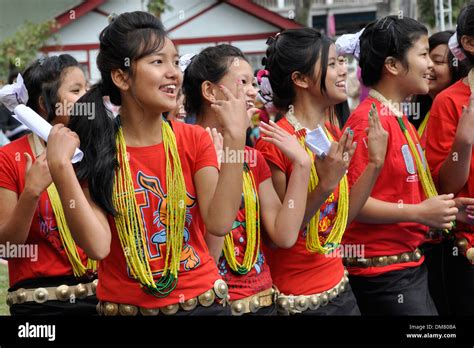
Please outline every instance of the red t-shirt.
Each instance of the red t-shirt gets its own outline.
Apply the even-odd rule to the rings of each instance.
[[[460,80],[440,93],[436,96],[432,106],[426,132],[426,155],[435,183],[438,182],[439,171],[442,164],[450,153],[455,136],[458,123],[462,113],[462,106],[469,106],[469,99],[471,92],[469,86]],[[471,158],[470,173],[467,183],[455,197],[474,197],[474,154]],[[474,227],[457,221],[456,232],[457,236],[466,238],[469,242],[470,247],[474,246]]]
[[[61,241],[57,225],[48,196],[47,191],[44,191],[40,197],[37,208],[32,220],[29,234],[24,246],[29,246],[31,257],[12,257],[8,259],[9,271],[9,281],[11,287],[18,282],[30,279],[48,277],[73,275],[72,267],[68,259]],[[18,198],[23,191],[25,186],[25,181],[26,161],[24,155],[25,152],[31,155],[34,162],[35,157],[28,141],[28,136],[23,136],[15,141],[0,148],[0,187],[7,189],[16,193]],[[87,259],[83,251],[79,248],[77,248],[85,266]],[[37,260],[34,259],[35,248],[37,248]]]
[[[300,231],[296,244],[292,248],[286,249],[269,247],[265,249],[273,280],[278,289],[285,294],[302,295],[308,295],[325,291],[335,286],[343,278],[344,267],[338,253],[327,255],[309,252],[306,248],[306,228]],[[292,165],[288,158],[274,145],[260,138],[256,144],[256,148],[261,151],[266,160],[276,166],[286,174],[287,184],[292,171]],[[320,210],[319,233],[321,239],[328,235],[332,229],[337,210],[338,198],[338,189],[325,201]],[[295,134],[295,131],[285,117],[276,123],[290,134]]]
[[[231,301],[240,299],[254,295],[257,293],[270,288],[273,283],[269,268],[266,262],[262,248],[260,248],[256,263],[252,269],[245,275],[240,275],[233,272],[229,266],[223,254],[220,257],[218,266],[220,274],[228,285],[230,298]],[[232,227],[231,231],[236,252],[236,258],[239,263],[242,263],[245,254],[247,243],[246,238],[245,213],[244,199],[242,195],[242,200],[240,209]],[[245,153],[247,163],[253,175],[258,190],[260,184],[271,177],[271,173],[267,163],[260,152],[250,147],[246,146]]]
[[[380,116],[381,123],[385,130],[389,133],[387,151],[384,164],[372,191],[371,197],[382,201],[400,204],[417,204],[425,199],[421,184],[418,177],[415,161],[408,144],[395,115],[385,115],[380,109],[387,110],[380,102],[369,96],[364,100],[350,116],[346,124],[354,133],[354,140],[358,144],[349,168],[348,176],[350,187],[354,184],[365,169],[368,163],[367,135],[365,130],[368,126],[368,114],[372,103],[375,103]],[[390,224],[372,224],[353,221],[348,228],[343,239],[344,245],[359,245],[364,247],[364,257],[368,258],[380,256],[396,255],[405,252],[412,252],[424,242],[428,227],[417,223],[405,222]],[[418,262],[403,263],[380,267],[357,268],[355,267],[347,268],[352,275],[375,276],[391,271],[414,267],[422,263],[425,258],[421,258]],[[415,129],[405,116],[401,119],[409,131],[417,147],[421,157],[424,158],[417,133]]]
[[[202,168],[211,166],[217,168],[217,159],[211,139],[203,128],[178,122],[172,122],[173,131],[175,135],[185,181],[187,194],[187,209],[181,265],[176,288],[166,297],[158,298],[144,292],[138,281],[130,276],[113,217],[108,217],[112,235],[110,254],[99,265],[99,283],[97,294],[98,300],[136,305],[147,308],[155,308],[177,303],[193,298],[212,288],[215,281],[220,278],[214,259],[210,255],[204,239],[204,225],[200,213],[193,176]],[[164,267],[166,251],[166,225],[167,221],[166,208],[166,165],[163,143],[155,145],[143,147],[127,147],[131,172],[134,182],[136,199],[141,211],[145,232],[148,258],[151,270],[157,281]]]

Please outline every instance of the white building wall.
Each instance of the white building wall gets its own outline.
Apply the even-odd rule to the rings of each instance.
[[[210,36],[219,36],[236,35],[255,34],[269,32],[278,31],[278,28],[231,6],[226,4],[222,4],[194,19],[185,25],[171,32],[171,38],[194,38]]]

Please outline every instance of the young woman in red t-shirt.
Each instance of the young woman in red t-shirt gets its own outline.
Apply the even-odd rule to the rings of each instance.
[[[8,259],[10,288],[7,299],[12,315],[94,314],[97,301],[95,295],[96,282],[94,268],[83,251],[75,246],[67,226],[59,220],[61,205],[50,176],[44,150],[45,143],[34,134],[28,134],[0,149],[0,243],[5,244],[6,248],[27,249],[31,251],[30,257],[18,255]],[[65,54],[38,59],[22,73],[29,97],[26,104],[52,124],[67,124],[69,120],[69,110],[81,95],[86,92],[86,81],[77,61],[70,55]]]
[[[350,282],[363,315],[436,315],[437,311],[428,291],[427,272],[422,254],[419,248],[428,232],[428,227],[448,230],[458,211],[452,194],[438,196],[429,175],[417,132],[402,110],[402,102],[410,95],[428,93],[428,77],[433,64],[429,56],[427,29],[420,23],[408,17],[387,16],[368,25],[360,37],[360,64],[363,84],[372,88],[368,96],[350,116],[346,126],[354,130],[357,142],[365,142],[366,113],[374,103],[381,117],[382,125],[390,133],[386,160],[370,197],[344,236],[344,243],[362,245],[365,249],[365,257],[361,259],[347,258],[346,262],[350,275]],[[367,163],[367,149],[363,146],[357,148],[349,169],[349,182],[354,184]]]
[[[412,114],[407,115],[410,121],[417,129],[421,142],[422,147],[425,148],[426,138],[426,126],[429,119],[429,112],[435,97],[441,92],[463,77],[467,75],[468,70],[466,65],[454,57],[448,46],[448,42],[455,32],[448,30],[447,31],[437,32],[429,37],[429,55],[434,64],[430,69],[430,74],[428,75],[429,85],[429,93],[424,95],[418,95],[413,98],[413,102],[417,103],[416,108],[412,110]]]
[[[269,267],[266,262],[261,246],[260,229],[264,229],[268,237],[278,246],[284,248],[291,248],[296,241],[304,215],[311,164],[310,158],[295,138],[274,125],[261,125],[262,131],[269,136],[268,140],[277,146],[291,161],[294,169],[282,204],[272,184],[270,170],[265,160],[259,151],[247,146],[242,154],[245,158],[244,181],[242,203],[229,235],[224,238],[206,234],[206,240],[218,264],[219,272],[228,285],[232,311],[234,315],[253,313],[257,315],[276,315],[275,293]],[[257,93],[255,86],[252,68],[243,54],[238,48],[228,45],[220,45],[207,48],[195,56],[185,70],[183,86],[186,98],[187,113],[197,114],[197,123],[201,126],[212,130],[215,135],[223,131],[214,113],[210,107],[213,101],[223,97],[218,87],[221,84],[235,90],[235,81],[242,81],[249,117],[255,110],[254,105]],[[218,156],[222,163],[235,160],[226,148],[217,148]]]
[[[270,246],[266,252],[274,282],[281,292],[278,301],[279,312],[283,314],[328,315],[360,315],[355,298],[350,288],[342,262],[339,244],[347,225],[354,217],[367,198],[385,158],[387,135],[381,127],[379,118],[374,114],[370,119],[369,133],[370,163],[358,182],[350,192],[347,184],[346,171],[356,146],[352,141],[353,134],[348,128],[337,141],[333,141],[325,158],[314,158],[304,219],[295,245],[289,249],[277,248]],[[325,124],[328,109],[347,99],[345,90],[346,68],[344,64],[339,64],[334,45],[329,38],[310,28],[287,30],[268,40],[269,46],[266,53],[265,65],[273,92],[273,104],[286,114],[277,124],[290,134],[295,134],[303,146],[308,131],[321,126],[329,138],[334,140],[329,130],[330,126]],[[286,195],[294,167],[289,158],[274,145],[260,138],[255,147],[261,151],[272,171],[272,181],[281,200]]]
[[[429,93],[424,95],[416,95],[411,104],[417,107],[412,109],[412,115],[407,115],[408,119],[417,129],[420,139],[420,143],[423,149],[426,147],[426,126],[428,122],[433,99],[441,92],[463,77],[467,75],[467,70],[466,65],[456,59],[448,47],[448,43],[455,31],[446,31],[438,32],[430,36],[429,41],[429,53],[430,57],[433,62],[428,78],[429,82]],[[452,243],[447,242],[440,230],[437,231],[433,230],[426,237],[426,242],[420,247],[425,257],[425,263],[428,270],[428,282],[430,293],[440,315],[446,315],[449,313],[448,302],[449,298],[446,293],[446,288],[450,285],[447,280],[449,271],[446,268],[446,260],[452,252]]]
[[[447,276],[449,307],[450,313],[458,315],[474,315],[474,309],[474,212],[473,202],[474,198],[474,167],[472,146],[474,142],[474,35],[474,2],[462,9],[458,19],[456,34],[452,48],[460,64],[466,64],[471,68],[468,77],[461,79],[450,87],[441,92],[435,99],[431,108],[427,131],[426,153],[427,159],[440,192],[453,192],[463,204],[457,219],[456,228],[454,232],[455,240],[450,251]]]
[[[175,109],[177,93],[182,81],[178,54],[159,19],[147,12],[133,12],[120,15],[101,32],[97,64],[103,81],[92,88],[81,100],[95,105],[96,117],[92,120],[75,117],[70,127],[79,135],[66,128],[54,127],[50,136],[47,157],[53,180],[57,186],[63,202],[76,201],[75,208],[64,210],[74,238],[91,256],[99,260],[98,312],[105,315],[164,315],[230,314],[230,307],[225,305],[227,301],[227,286],[220,276],[204,240],[204,223],[207,233],[223,236],[229,231],[239,208],[242,189],[243,162],[223,163],[218,174],[216,154],[210,137],[203,128],[163,119],[162,114]],[[248,119],[244,97],[239,84],[236,98],[226,87],[221,88],[224,98],[213,103],[211,107],[219,119],[224,130],[223,145],[233,151],[243,150]],[[103,104],[103,95],[108,95],[112,104],[121,105],[120,114],[115,120],[110,117]],[[79,138],[84,152],[84,158],[75,171],[70,162],[75,147],[79,145]]]

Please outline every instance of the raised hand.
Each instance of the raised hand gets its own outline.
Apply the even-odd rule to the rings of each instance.
[[[355,150],[357,144],[353,142],[353,132],[347,127],[339,142],[332,142],[328,155],[323,159],[319,159],[316,155],[315,160],[315,164],[319,179],[319,183],[325,190],[332,191],[334,190],[342,178],[346,173]]]
[[[270,125],[264,122],[260,122],[260,130],[264,135],[262,139],[271,143],[278,147],[283,154],[293,163],[299,163],[310,166],[312,160],[302,145],[297,140],[296,136],[290,134],[281,128],[274,122],[270,120]]]
[[[52,129],[49,135],[48,140],[47,160],[50,167],[52,163],[70,163],[73,156],[76,148],[79,148],[80,144],[79,136],[74,132],[69,129],[62,124],[56,124]]]
[[[212,128],[212,130],[208,127],[207,126],[206,131],[212,139],[215,149],[218,161],[219,168],[222,161],[223,149],[223,138],[222,134],[218,132],[215,128]]]
[[[229,135],[236,138],[245,136],[246,131],[250,124],[249,116],[247,112],[247,108],[242,84],[240,80],[237,84],[237,95],[235,96],[223,85],[219,86],[224,96],[224,99],[215,101],[211,104],[211,108],[215,111],[219,123],[224,130],[224,136],[228,134]]]
[[[381,168],[383,166],[386,154],[387,149],[388,137],[388,133],[383,127],[381,123],[380,118],[374,103],[372,103],[372,106],[368,116],[368,120],[369,126],[366,130],[368,137],[368,152],[369,162],[375,164],[377,168]]]
[[[32,159],[28,153],[24,153],[26,161],[25,182],[25,190],[26,190],[34,194],[35,196],[39,197],[44,190],[52,183],[52,180],[48,165],[46,158],[46,149],[36,159],[33,164]]]

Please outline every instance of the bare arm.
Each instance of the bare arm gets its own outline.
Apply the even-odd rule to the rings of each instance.
[[[275,190],[271,180],[266,180],[260,183],[258,190],[260,201],[261,218],[266,231],[268,235],[275,245],[284,248],[290,248],[296,243],[298,235],[305,212],[309,178],[310,178],[311,158],[300,144],[295,136],[290,134],[279,127],[276,123],[272,122],[268,124],[261,122],[260,128],[263,134],[262,139],[274,145],[291,161],[293,168],[287,187],[285,174],[272,165],[271,171],[276,175],[274,179],[279,180],[279,187]],[[282,204],[278,194],[278,190],[283,197]]]
[[[457,137],[456,137],[453,144],[452,149],[450,153],[441,166],[439,172],[439,185],[440,193],[458,193],[466,184],[469,177],[472,152],[472,145]]]
[[[309,161],[308,164],[294,165],[293,169],[282,204],[274,187],[271,180],[268,179],[259,185],[259,193],[261,208],[261,218],[266,231],[273,243],[282,248],[290,248],[296,243],[298,235],[304,215],[307,196],[307,188],[309,177]]]
[[[24,190],[17,199],[17,193],[4,188],[0,188],[0,244],[4,244],[7,242],[14,244],[23,244],[27,240],[31,226],[32,220],[35,214],[39,199],[39,195],[28,190]]]
[[[77,135],[62,125],[55,125],[48,139],[48,163],[53,181],[56,186],[60,196],[66,219],[72,235],[77,244],[81,247],[90,258],[98,260],[104,259],[110,253],[111,234],[106,215],[92,200],[87,189],[82,189],[77,179],[72,165],[70,159],[76,147],[79,147],[79,140]]]
[[[209,250],[210,255],[213,257],[216,263],[217,264],[222,253],[223,248],[225,239],[225,237],[216,236],[206,232],[205,236],[205,240]]]
[[[366,202],[369,198],[373,188],[375,184],[381,169],[376,165],[370,162],[356,182],[352,187],[350,192],[349,203],[349,213],[347,225],[349,225],[359,213]]]
[[[368,117],[368,127],[366,130],[368,137],[368,163],[366,167],[355,183],[352,187],[350,192],[349,207],[348,225],[352,222],[364,205],[369,197],[384,163],[387,149],[388,137],[388,133],[382,126],[375,104],[373,102]]]
[[[458,210],[452,194],[447,195],[442,195],[433,197],[418,204],[391,203],[369,197],[356,219],[357,221],[369,224],[391,224],[403,222],[414,222],[426,225],[434,228],[447,229],[452,228],[451,223],[456,217]]]
[[[242,183],[243,163],[222,163],[220,173],[214,167],[204,167],[194,174],[194,179],[197,192],[201,215],[206,226],[206,231],[211,234],[218,236],[225,236],[231,229],[232,224],[238,212],[240,206],[242,191]],[[224,135],[224,146],[228,146],[233,151],[244,148],[244,138],[238,139],[227,139]]]
[[[470,97],[469,107],[463,107],[463,112],[459,121],[451,151],[441,166],[439,173],[439,188],[441,193],[458,193],[465,185],[469,177],[472,152],[472,146],[474,142],[474,92]]]
[[[218,236],[224,236],[229,232],[240,207],[243,181],[243,162],[237,162],[232,163],[224,162],[220,164],[220,174],[216,168],[206,167],[195,173],[194,177],[201,214],[206,226],[207,232]],[[225,86],[219,86],[225,99],[214,101],[211,107],[224,130],[223,150],[236,153],[245,149],[245,136],[249,121],[241,80],[237,84],[237,96],[233,95]]]
[[[25,153],[26,164],[25,185],[23,192],[17,197],[17,193],[5,188],[0,188],[0,243],[4,245],[7,241],[14,244],[22,244],[27,240],[31,226],[32,220],[35,215],[41,193],[51,184],[51,178],[46,160],[46,154],[42,153],[33,163],[29,154]]]

